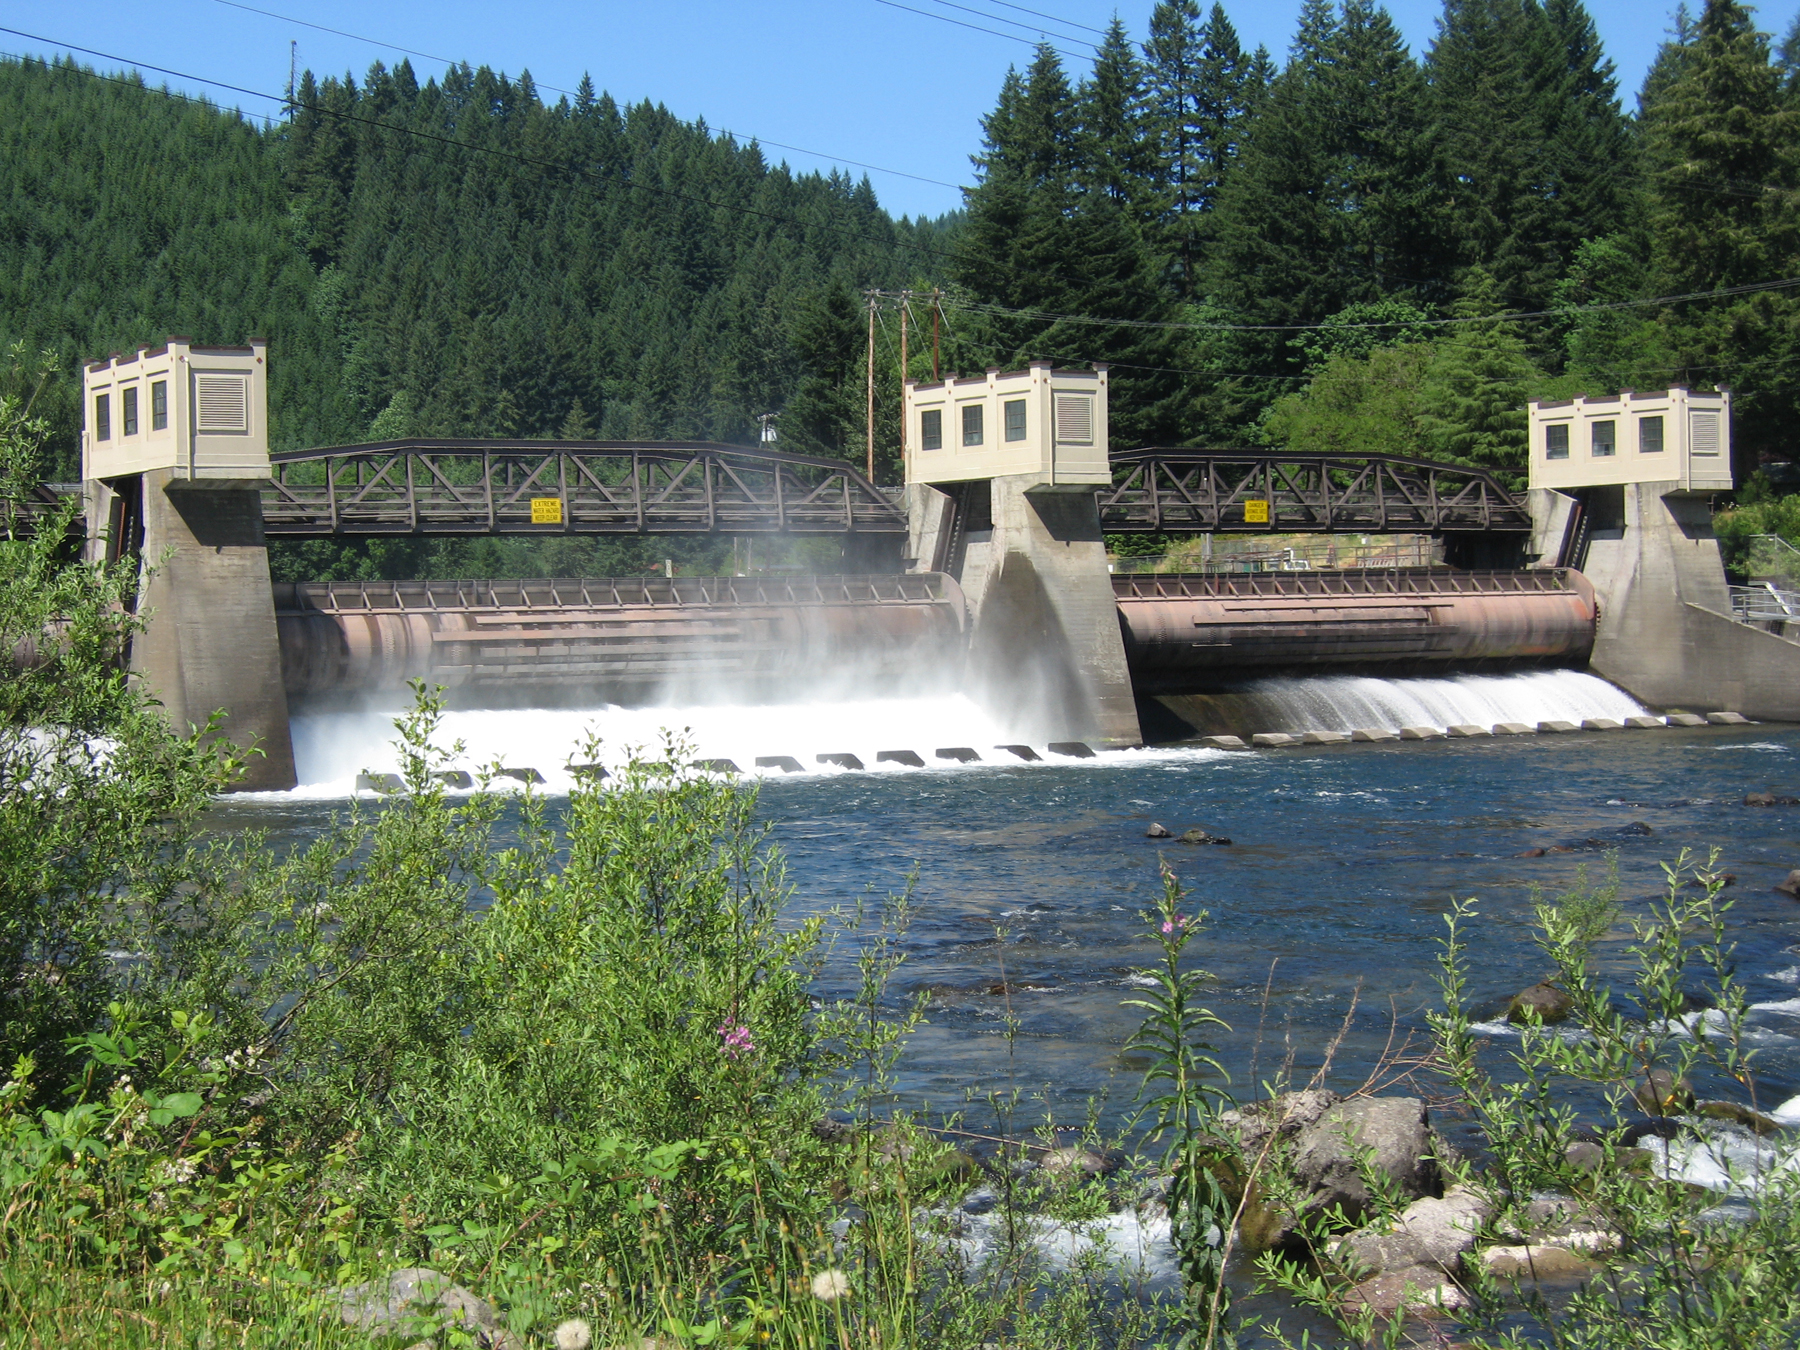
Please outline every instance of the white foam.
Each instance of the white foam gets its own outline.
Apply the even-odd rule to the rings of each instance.
[[[1492,726],[1504,722],[1535,723],[1548,720],[1621,719],[1645,712],[1640,704],[1614,685],[1582,671],[1548,670],[1499,675],[1468,674],[1442,677],[1390,679],[1357,676],[1273,677],[1249,683],[1243,691],[1274,704],[1285,717],[1282,729],[1342,731],[1462,725]]]

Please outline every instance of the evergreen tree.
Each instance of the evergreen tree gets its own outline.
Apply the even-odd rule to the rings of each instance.
[[[1800,218],[1792,204],[1800,179],[1800,111],[1787,96],[1763,35],[1738,0],[1709,0],[1671,80],[1657,88],[1644,107],[1644,146],[1651,184],[1652,284],[1668,295],[1701,292],[1791,277],[1800,265]],[[1734,441],[1741,481],[1765,454],[1791,455],[1791,429],[1800,413],[1800,303],[1785,292],[1764,292],[1674,307],[1663,314],[1663,327],[1688,381],[1736,386]]]
[[[1530,360],[1524,342],[1502,315],[1498,283],[1485,269],[1476,268],[1466,282],[1464,297],[1456,304],[1452,315],[1463,320],[1439,346],[1425,375],[1418,406],[1420,433],[1433,457],[1501,471],[1521,482],[1527,459],[1527,401],[1542,373]]]

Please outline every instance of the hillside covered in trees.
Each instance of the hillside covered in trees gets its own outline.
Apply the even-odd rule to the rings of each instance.
[[[795,172],[649,103],[623,109],[584,80],[579,95],[546,104],[531,80],[464,65],[423,81],[407,63],[354,79],[303,77],[285,115],[269,123],[69,64],[0,62],[0,339],[55,351],[64,363],[181,331],[214,341],[269,336],[275,437],[283,448],[412,434],[751,440],[759,413],[779,412],[783,448],[863,459],[867,287],[943,289],[943,366],[964,371],[1040,358],[1112,364],[1117,443],[1275,444],[1425,454],[1512,469],[1522,464],[1524,399],[1682,383],[1735,388],[1741,468],[1788,458],[1800,405],[1800,32],[1775,43],[1736,0],[1684,10],[1631,108],[1580,0],[1446,0],[1436,39],[1416,58],[1373,0],[1305,0],[1295,41],[1282,58],[1242,49],[1223,6],[1164,0],[1141,36],[1114,23],[1089,70],[1072,73],[1049,46],[998,91],[962,211],[935,223],[892,219],[866,181]],[[891,312],[878,336],[881,471],[893,476],[899,359]],[[55,395],[66,474],[76,415],[72,378]],[[929,375],[927,344],[914,344],[911,374]]]

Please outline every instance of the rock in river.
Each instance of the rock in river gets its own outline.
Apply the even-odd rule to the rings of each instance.
[[[1507,1020],[1514,1023],[1525,1023],[1534,1019],[1546,1025],[1560,1023],[1568,1018],[1573,1003],[1565,991],[1547,982],[1541,982],[1514,995],[1508,1005]]]

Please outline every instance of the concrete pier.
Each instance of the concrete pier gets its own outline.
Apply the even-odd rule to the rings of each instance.
[[[167,471],[152,471],[142,479],[144,580],[138,604],[150,613],[147,628],[132,643],[131,668],[156,695],[176,731],[204,725],[216,710],[226,714],[220,730],[237,746],[261,751],[249,757],[241,790],[283,790],[295,786],[296,778],[259,490],[170,485]]]

